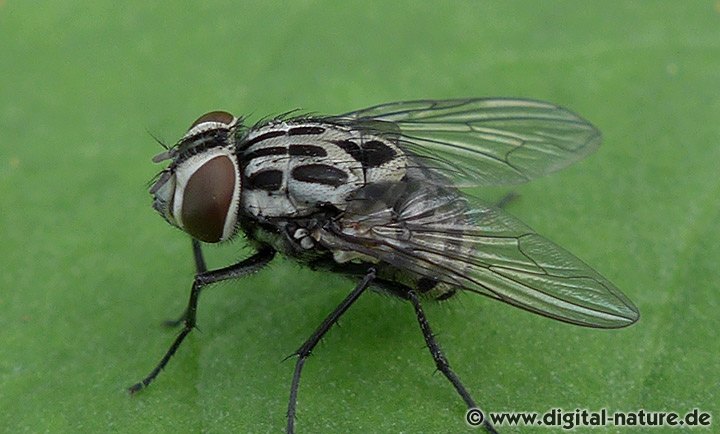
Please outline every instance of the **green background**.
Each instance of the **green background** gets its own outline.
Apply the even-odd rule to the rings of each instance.
[[[643,317],[634,327],[612,331],[585,329],[559,323],[470,294],[425,309],[449,360],[479,403],[489,411],[544,411],[554,408],[690,411],[695,406],[720,418],[720,287],[720,177],[720,3],[698,1],[398,2],[332,1],[258,2],[39,2],[3,0],[0,9],[0,431],[21,432],[281,432],[294,361],[282,362],[354,285],[339,277],[313,272],[281,259],[257,276],[209,289],[200,302],[199,326],[154,385],[133,398],[124,389],[147,373],[172,341],[175,332],[161,328],[160,321],[183,311],[192,277],[189,241],[152,212],[145,184],[159,169],[149,158],[160,150],[149,132],[172,144],[201,113],[219,108],[256,118],[297,108],[323,113],[337,113],[392,100],[478,96],[524,96],[552,101],[574,109],[602,129],[605,143],[595,155],[560,173],[515,189],[521,194],[508,211],[579,256],[617,284],[638,306]],[[432,365],[409,304],[367,293],[326,337],[307,364],[299,394],[299,432],[456,432],[466,430],[462,400]],[[208,250],[211,267],[225,265],[248,254],[241,240]]]

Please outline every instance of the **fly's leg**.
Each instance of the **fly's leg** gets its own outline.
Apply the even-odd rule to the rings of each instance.
[[[469,410],[475,409],[479,410],[475,402],[461,382],[457,375],[453,372],[446,357],[445,357],[436,340],[428,322],[416,293],[413,289],[407,292],[408,299],[412,302],[417,318],[427,346],[435,362],[437,369],[442,372],[451,383],[467,405]],[[488,433],[497,434],[497,432],[489,420],[488,416],[485,416],[482,424]],[[484,415],[486,413],[480,412]]]
[[[193,238],[192,241],[192,247],[194,259],[196,266],[196,273],[198,274],[205,273],[207,270],[206,262],[205,261],[200,242]]]
[[[292,381],[287,414],[287,434],[293,434],[296,410],[297,399],[297,395],[302,369],[305,362],[312,352],[315,346],[320,340],[338,320],[369,286],[376,276],[376,269],[370,268],[367,273],[361,281],[354,289],[325,319],[321,324],[293,355],[298,357],[296,363]]]
[[[196,266],[196,275],[202,274],[207,272],[207,268],[200,242],[192,238],[192,247],[194,259]],[[184,312],[177,319],[164,321],[163,325],[170,328],[174,328],[184,323],[187,317],[188,313],[187,307]]]
[[[269,247],[261,249],[252,256],[240,262],[230,266],[216,270],[208,271],[196,274],[193,284],[187,309],[183,319],[184,323],[184,327],[166,353],[154,369],[141,381],[128,388],[130,393],[135,393],[149,385],[165,367],[170,359],[175,353],[186,337],[196,325],[196,316],[198,300],[201,290],[207,285],[217,282],[230,279],[236,279],[256,271],[264,266],[272,260],[275,254],[275,250]]]

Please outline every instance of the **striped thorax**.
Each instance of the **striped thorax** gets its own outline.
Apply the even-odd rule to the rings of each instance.
[[[349,194],[370,183],[400,180],[405,174],[406,158],[400,149],[390,141],[376,136],[368,136],[354,129],[328,123],[301,121],[290,122],[278,121],[254,130],[238,144],[238,154],[243,175],[244,185],[242,200],[243,209],[250,215],[263,218],[282,217],[297,217],[311,214],[321,205],[329,204],[340,210],[345,210]]]

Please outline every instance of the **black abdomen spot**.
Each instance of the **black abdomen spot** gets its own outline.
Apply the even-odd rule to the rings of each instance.
[[[323,147],[311,145],[291,144],[289,147],[289,155],[294,156],[322,157],[327,157],[327,152]]]
[[[396,157],[396,153],[394,149],[379,141],[374,140],[363,143],[362,147],[364,156],[363,161],[364,166],[369,167],[378,167],[390,161]]]
[[[283,172],[279,170],[263,170],[252,175],[247,179],[246,184],[242,187],[250,189],[270,191],[277,191],[282,187],[283,179]]]
[[[292,177],[296,180],[304,182],[322,184],[337,187],[345,183],[349,176],[342,170],[332,166],[323,164],[309,164],[296,167],[292,170]]]

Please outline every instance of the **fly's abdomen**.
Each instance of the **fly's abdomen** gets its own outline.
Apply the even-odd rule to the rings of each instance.
[[[392,142],[379,137],[364,135],[359,131],[328,123],[301,123],[277,122],[258,129],[240,144],[238,153],[243,177],[242,188],[242,204],[246,212],[257,217],[292,217],[309,215],[318,209],[318,205],[331,204],[341,211],[346,208],[349,195],[360,188],[373,183],[397,181],[406,175],[406,155]]]

